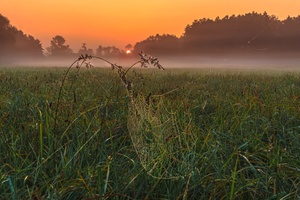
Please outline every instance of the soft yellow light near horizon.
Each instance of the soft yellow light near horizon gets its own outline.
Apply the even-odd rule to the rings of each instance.
[[[127,50],[126,53],[127,54],[131,54],[131,50]]]

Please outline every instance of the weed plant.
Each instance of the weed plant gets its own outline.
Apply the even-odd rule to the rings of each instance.
[[[300,199],[300,175],[300,126],[300,81],[298,73],[254,73],[225,72],[204,70],[164,70],[125,68],[111,63],[113,69],[93,68],[88,64],[90,60],[98,59],[82,56],[68,69],[55,68],[33,69],[4,68],[0,72],[0,135],[0,199]],[[86,64],[89,68],[83,69]]]

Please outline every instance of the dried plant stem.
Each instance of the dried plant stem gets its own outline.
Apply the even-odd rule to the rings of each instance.
[[[77,68],[80,69],[84,63],[85,65],[86,63],[86,67],[92,67],[92,65],[86,60],[90,60],[94,58],[100,60],[101,60],[111,65],[112,70],[116,69],[119,76],[121,80],[125,86],[129,94],[131,94],[132,85],[130,81],[129,82],[126,76],[130,69],[131,69],[138,64],[141,64],[141,67],[147,67],[147,64],[151,64],[160,69],[164,70],[164,69],[159,63],[158,59],[154,57],[147,54],[145,54],[141,52],[140,54],[139,52],[140,58],[140,60],[131,65],[126,71],[123,67],[113,63],[101,57],[89,55],[85,54],[86,55],[80,55],[68,68],[62,79],[62,82],[60,87],[56,105],[55,117],[54,122],[54,130],[56,130],[57,126],[57,122],[59,107],[60,102],[62,94],[62,92],[65,82],[66,78],[70,71],[73,66],[77,63]],[[78,64],[80,61],[80,65]],[[132,95],[129,96],[132,97]]]

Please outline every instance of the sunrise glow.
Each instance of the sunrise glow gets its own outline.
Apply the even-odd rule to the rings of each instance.
[[[234,1],[220,0],[201,0],[173,1],[169,0],[159,1],[148,0],[140,1],[137,0],[125,1],[118,0],[114,1],[102,1],[94,0],[78,1],[68,0],[62,1],[54,0],[50,1],[22,0],[24,1],[12,0],[6,1],[0,1],[0,13],[8,18],[12,25],[33,36],[41,41],[44,48],[48,47],[52,38],[58,34],[63,36],[72,49],[77,50],[81,47],[82,43],[86,43],[88,48],[96,49],[100,45],[114,45],[123,50],[126,44],[132,44],[145,39],[151,35],[168,33],[179,37],[183,34],[185,27],[196,19],[206,18],[210,18],[214,19],[218,16],[222,17],[234,14],[236,15],[254,11],[261,13],[265,11],[270,15],[274,15],[281,19],[291,16],[295,16],[299,15],[300,5],[300,1],[290,0],[266,1],[256,0]]]

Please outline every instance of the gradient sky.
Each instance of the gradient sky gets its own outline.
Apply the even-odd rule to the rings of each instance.
[[[83,42],[87,43],[87,47],[95,50],[98,45],[108,46],[109,45],[114,45],[121,49],[130,42],[133,45],[151,35],[167,33],[181,36],[187,24],[191,24],[195,19],[208,18],[214,19],[218,16],[223,17],[226,15],[239,14],[243,14],[254,11],[261,13],[265,11],[269,14],[277,16],[280,19],[284,19],[288,16],[296,16],[300,15],[300,0],[185,0],[80,0],[0,0],[0,13],[8,18],[12,25],[20,29],[25,33],[33,36],[41,41],[44,48],[50,46],[50,40],[56,35],[62,35],[73,50],[77,52]]]

